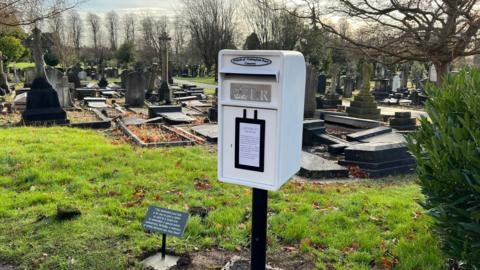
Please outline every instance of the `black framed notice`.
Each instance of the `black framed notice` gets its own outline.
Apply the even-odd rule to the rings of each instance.
[[[235,131],[235,168],[260,172],[264,172],[265,144],[265,120],[253,119],[249,119],[245,118],[236,118]]]

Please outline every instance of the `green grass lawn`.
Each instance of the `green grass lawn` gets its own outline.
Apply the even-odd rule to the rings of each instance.
[[[158,250],[161,245],[161,236],[143,233],[141,224],[148,205],[155,205],[185,211],[194,206],[205,207],[211,212],[205,217],[191,216],[183,239],[168,238],[168,247],[178,253],[207,248],[220,248],[230,250],[248,250],[251,205],[251,192],[248,188],[220,183],[216,180],[216,152],[200,146],[162,149],[141,149],[114,142],[98,132],[65,128],[12,128],[0,130],[0,262],[7,262],[25,269],[139,269],[139,261],[142,255]],[[422,199],[418,186],[410,179],[402,178],[375,182],[369,181],[353,184],[306,184],[291,182],[278,192],[270,192],[268,241],[270,255],[296,251],[305,258],[314,260],[319,269],[389,269],[396,263],[395,269],[442,269],[444,261],[436,239],[429,233],[430,221],[415,201]],[[71,220],[60,221],[55,218],[58,203],[79,207],[83,215]]]
[[[11,63],[7,66],[9,67],[13,67],[11,68],[16,67],[18,69],[23,69],[31,67],[35,67],[35,63],[27,62],[18,62],[16,63]]]
[[[191,82],[207,84],[215,85],[218,83],[216,82],[214,77],[178,77],[174,77],[175,80],[191,81]]]

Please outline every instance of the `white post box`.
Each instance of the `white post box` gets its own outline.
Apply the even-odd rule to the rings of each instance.
[[[254,51],[222,50],[219,54],[219,85],[218,98],[219,102],[218,173],[219,181],[238,184],[265,190],[276,191],[300,169],[306,72],[305,60],[301,53],[293,51]]]

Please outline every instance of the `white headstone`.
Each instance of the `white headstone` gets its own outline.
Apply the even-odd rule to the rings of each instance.
[[[399,75],[395,75],[392,80],[392,91],[397,91],[401,86],[401,80]]]
[[[434,65],[432,65],[430,66],[429,75],[429,80],[432,82],[437,82],[437,73],[436,69]]]
[[[81,80],[85,80],[87,77],[87,73],[84,71],[80,71],[78,74],[79,79]]]

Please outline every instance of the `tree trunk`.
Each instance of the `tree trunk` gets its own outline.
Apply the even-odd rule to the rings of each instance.
[[[437,80],[436,84],[439,86],[442,84],[444,79],[446,79],[446,76],[448,76],[448,67],[450,63],[451,62],[447,62],[435,61],[433,63],[435,67],[437,74]]]

